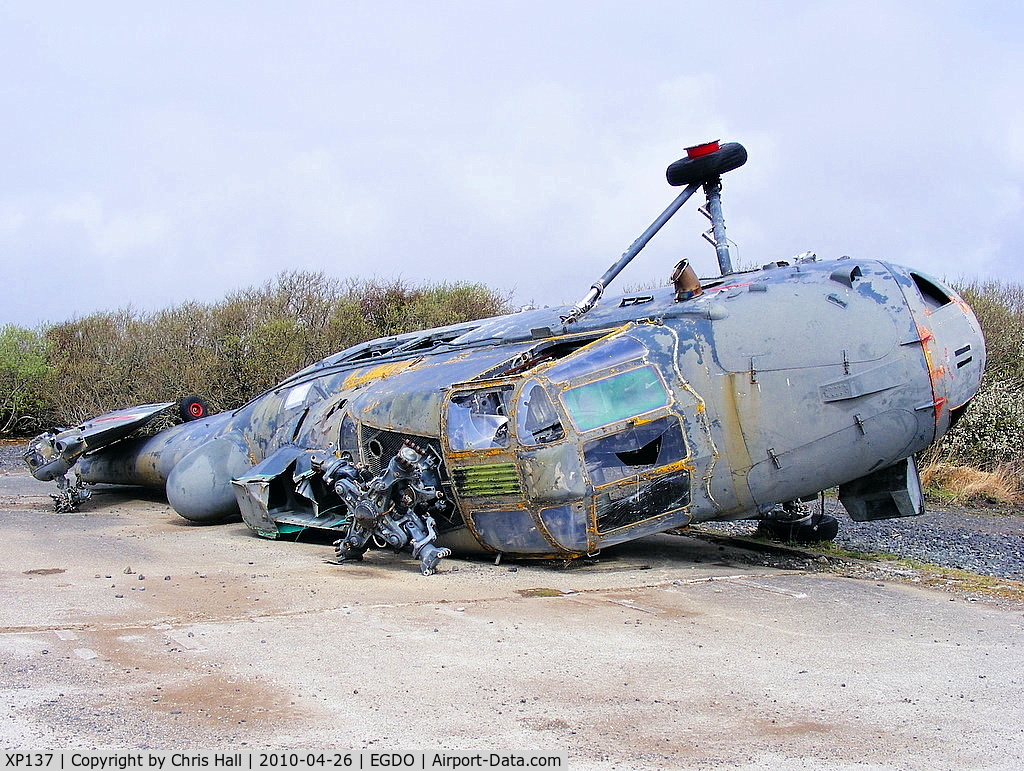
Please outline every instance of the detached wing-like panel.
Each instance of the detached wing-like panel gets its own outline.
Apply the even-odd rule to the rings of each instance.
[[[83,454],[109,445],[128,436],[174,406],[173,402],[143,405],[111,412],[89,420],[75,427],[67,429],[53,429],[34,438],[23,457],[34,477],[41,481],[53,481],[64,476]]]

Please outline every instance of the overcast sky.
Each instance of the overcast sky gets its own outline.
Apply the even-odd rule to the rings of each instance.
[[[5,161],[0,180],[0,322],[32,326],[128,305],[148,311],[191,300],[212,301],[291,269],[323,271],[337,277],[403,277],[411,281],[471,281],[514,292],[518,304],[574,303],[679,192],[665,183],[664,170],[689,145],[717,138],[746,145],[750,161],[724,178],[723,207],[737,262],[751,266],[801,253],[890,259],[945,278],[974,277],[1024,281],[1024,4],[1018,1],[817,2],[381,2],[52,2],[9,0],[0,4],[0,143]],[[693,199],[621,276],[617,287],[662,282],[678,259],[689,257],[702,275],[716,275],[717,263]]]

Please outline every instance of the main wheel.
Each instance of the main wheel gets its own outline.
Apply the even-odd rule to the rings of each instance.
[[[666,174],[669,185],[678,186],[707,182],[725,173],[743,165],[747,159],[747,153],[744,147],[738,143],[725,143],[715,150],[701,154],[687,157],[673,163],[668,168]]]
[[[759,533],[774,539],[789,542],[808,544],[817,543],[832,540],[839,534],[839,523],[837,519],[827,514],[819,513],[804,519],[789,521],[768,518],[760,521],[758,528]]]

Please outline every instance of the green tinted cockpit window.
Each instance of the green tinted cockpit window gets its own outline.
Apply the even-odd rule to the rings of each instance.
[[[567,390],[562,395],[563,402],[580,431],[586,431],[633,417],[667,405],[670,397],[653,367],[647,366],[621,373]]]

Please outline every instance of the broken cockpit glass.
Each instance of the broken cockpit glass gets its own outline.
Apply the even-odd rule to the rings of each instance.
[[[520,442],[524,445],[546,444],[560,440],[565,437],[565,431],[552,400],[542,385],[536,381],[528,381],[522,389],[517,406],[517,432]]]
[[[665,513],[679,510],[689,505],[691,490],[689,471],[681,470],[676,472],[638,484],[611,485],[595,494],[595,518],[598,532],[605,533],[632,525]]]
[[[671,416],[641,423],[614,434],[603,436],[586,443],[583,447],[587,471],[593,484],[598,487],[623,479],[635,477],[647,471],[683,460],[687,457],[687,448],[678,418]]]
[[[455,394],[448,405],[447,422],[448,441],[453,451],[476,450],[507,447],[509,443],[509,399],[512,389],[511,384],[502,386]]]

